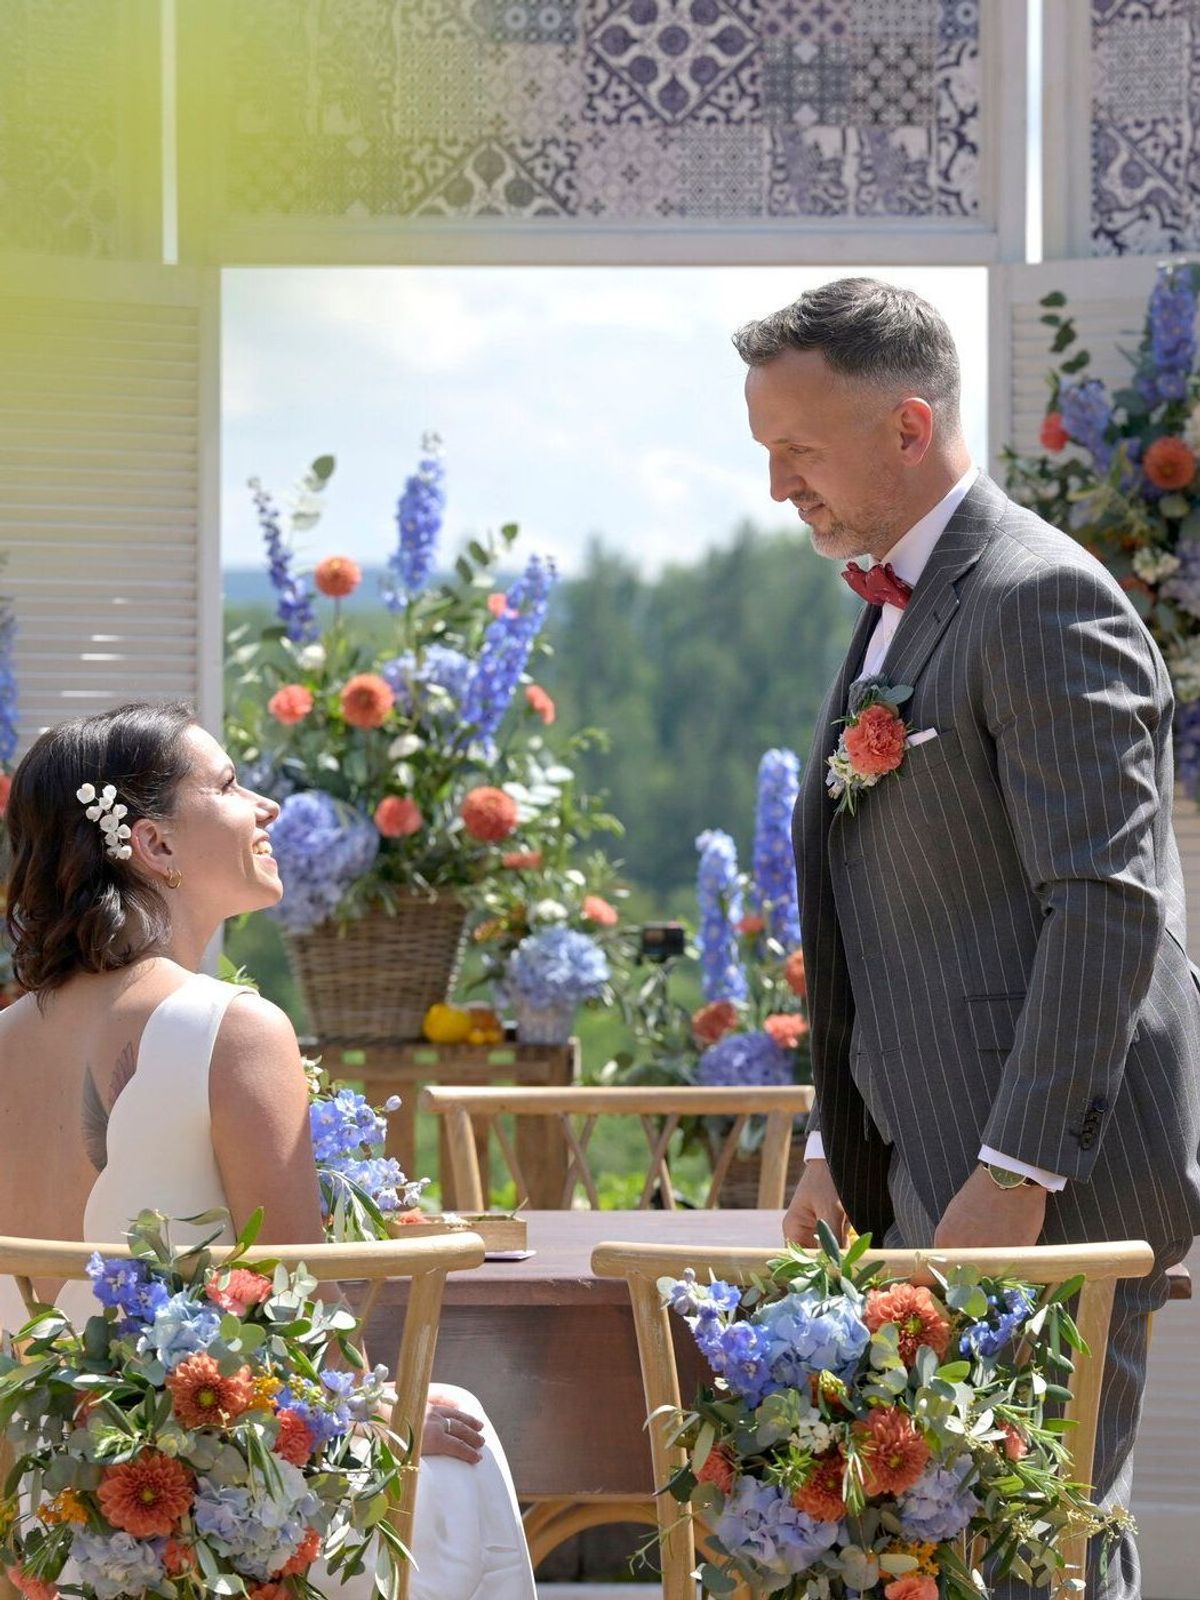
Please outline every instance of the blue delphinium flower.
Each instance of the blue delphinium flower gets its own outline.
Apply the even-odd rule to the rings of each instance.
[[[480,655],[474,665],[462,706],[462,723],[469,737],[486,748],[491,744],[510,705],[533,646],[544,624],[550,593],[556,576],[553,564],[533,554],[524,573],[508,591],[508,608],[501,616],[493,618],[486,631]]]
[[[738,1479],[715,1526],[714,1532],[726,1550],[784,1578],[810,1569],[838,1540],[843,1524],[833,1521],[818,1521],[792,1505],[788,1491],[780,1485],[764,1483],[746,1474]]]
[[[744,1033],[731,1033],[706,1049],[697,1062],[695,1077],[696,1084],[711,1087],[755,1087],[789,1084],[795,1081],[795,1064],[792,1055],[760,1029]]]
[[[961,1336],[960,1347],[963,1355],[989,1357],[1000,1354],[1015,1336],[1034,1311],[1036,1302],[1032,1294],[1021,1286],[1006,1289],[1001,1302],[994,1296],[988,1296],[990,1310],[988,1316],[970,1325]]]
[[[600,996],[610,976],[609,965],[602,949],[587,934],[552,924],[524,938],[510,956],[506,968],[506,984],[537,1010],[578,1003]]]
[[[964,1530],[979,1507],[979,1502],[971,1490],[964,1486],[974,1470],[970,1456],[963,1455],[944,1465],[930,1463],[914,1485],[897,1497],[897,1512],[902,1529],[907,1537],[936,1543],[955,1538]]]
[[[749,991],[738,948],[736,926],[743,916],[743,900],[738,878],[736,847],[731,837],[722,830],[708,830],[697,836],[696,847],[700,853],[697,886],[702,993],[707,1002],[725,999],[736,1001],[745,1000]]]
[[[385,663],[380,669],[380,674],[394,691],[398,709],[407,716],[428,716],[435,721],[448,715],[457,720],[473,670],[470,659],[457,649],[435,643],[428,645],[419,659],[410,651]],[[448,698],[444,700],[427,692],[430,687],[442,690]]]
[[[139,1351],[152,1351],[170,1372],[190,1355],[204,1351],[218,1336],[222,1314],[214,1304],[197,1301],[183,1291],[170,1297],[156,1311],[153,1321],[145,1330],[139,1343]]]
[[[98,1600],[118,1600],[118,1597],[140,1595],[158,1587],[166,1578],[164,1560],[153,1542],[135,1538],[127,1532],[104,1535],[78,1529],[72,1537],[70,1554],[78,1569],[76,1581],[93,1591]]]
[[[348,1400],[325,1385],[294,1377],[276,1396],[278,1408],[293,1411],[312,1432],[317,1445],[326,1444],[348,1432],[354,1419]]]
[[[1144,350],[1136,385],[1148,406],[1185,399],[1196,354],[1196,296],[1190,268],[1165,265],[1159,267],[1147,314],[1148,351]]]
[[[1111,402],[1104,384],[1100,379],[1088,379],[1063,385],[1060,391],[1059,402],[1063,425],[1071,439],[1085,448],[1091,455],[1098,471],[1105,473],[1111,463],[1114,446],[1103,437],[1112,419]]]
[[[772,1341],[770,1360],[772,1376],[786,1387],[806,1389],[809,1376],[827,1370],[846,1381],[853,1375],[871,1335],[856,1307],[844,1296],[825,1301],[811,1290],[793,1292],[760,1308],[755,1319]]]
[[[666,1302],[669,1308],[685,1318],[698,1315],[701,1306],[711,1305],[724,1312],[736,1312],[741,1300],[741,1290],[735,1285],[717,1279],[705,1284],[698,1282],[694,1268],[687,1268],[680,1280],[660,1280],[660,1287],[667,1296]]]
[[[799,944],[801,935],[797,899],[797,885],[791,833],[792,815],[799,792],[800,761],[795,753],[787,749],[770,749],[761,757],[758,772],[756,827],[753,856],[753,870],[759,908],[766,920],[768,933],[789,951]]]
[[[16,624],[11,603],[6,600],[0,603],[0,763],[8,763],[15,753],[19,737],[17,685],[13,659]]]
[[[102,1306],[119,1309],[124,1320],[122,1332],[148,1324],[169,1300],[169,1291],[161,1281],[152,1277],[146,1263],[138,1260],[106,1259],[95,1251],[86,1263],[86,1271],[91,1281],[93,1294]]]
[[[389,610],[397,612],[404,608],[410,596],[424,587],[432,570],[437,540],[445,510],[445,472],[441,454],[441,442],[437,433],[427,433],[422,439],[422,455],[415,472],[407,480],[396,510],[398,545],[388,562],[388,576],[383,585],[382,597]]]
[[[756,1408],[768,1394],[779,1392],[783,1386],[774,1378],[771,1369],[772,1340],[770,1335],[750,1320],[728,1321],[716,1302],[700,1305],[696,1316],[688,1319],[697,1346],[715,1375],[724,1379],[731,1392],[745,1400],[750,1407]]]
[[[297,1552],[320,1502],[297,1467],[284,1460],[276,1460],[277,1482],[257,1493],[242,1485],[220,1484],[207,1477],[199,1477],[191,1514],[198,1530],[244,1575],[265,1581]]]
[[[285,892],[281,902],[266,912],[291,932],[305,933],[332,914],[348,887],[369,869],[379,849],[379,834],[372,821],[320,790],[307,790],[287,797],[269,833]]]
[[[1175,552],[1181,565],[1161,586],[1161,594],[1174,602],[1194,617],[1200,618],[1200,540],[1192,538],[1179,539]]]
[[[362,1145],[377,1145],[383,1143],[387,1129],[386,1121],[369,1104],[363,1094],[346,1087],[341,1087],[330,1095],[317,1099],[310,1104],[310,1126],[316,1160],[329,1161],[348,1154],[360,1155]]]
[[[313,593],[306,578],[292,574],[292,557],[283,538],[279,512],[257,478],[251,478],[249,484],[268,556],[270,580],[277,593],[276,611],[289,639],[297,643],[307,643],[317,639],[320,631],[313,607]]]
[[[1193,798],[1200,798],[1200,701],[1178,703],[1175,714],[1176,754],[1176,768],[1179,783],[1184,792]]]

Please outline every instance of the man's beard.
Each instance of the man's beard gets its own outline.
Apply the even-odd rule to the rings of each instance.
[[[900,534],[892,527],[892,520],[882,515],[871,529],[864,529],[861,525],[855,526],[837,518],[825,529],[819,530],[811,523],[807,523],[812,545],[817,554],[828,560],[854,560],[864,556],[872,556],[881,546],[893,544]]]

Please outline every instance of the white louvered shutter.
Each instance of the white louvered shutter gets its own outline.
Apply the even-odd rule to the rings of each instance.
[[[1000,479],[999,451],[1008,442],[1023,450],[1036,449],[1046,403],[1051,329],[1041,323],[1040,297],[1057,288],[1066,292],[1082,346],[1093,356],[1087,372],[1120,386],[1132,370],[1119,351],[1136,349],[1157,264],[1152,258],[1072,260],[990,269],[990,445]],[[1133,1508],[1139,1525],[1144,1594],[1154,1600],[1193,1600],[1197,1592],[1194,1545],[1195,1492],[1200,1476],[1200,1451],[1191,1403],[1179,1402],[1200,1392],[1200,1302],[1169,1304],[1155,1319],[1145,1409],[1136,1456]],[[1175,824],[1187,883],[1192,960],[1200,961],[1200,809],[1190,800],[1177,802]],[[1189,1261],[1194,1280],[1200,1276],[1200,1248]]]
[[[220,721],[220,594],[216,483],[219,438],[217,276],[174,267],[27,260],[0,262],[0,549],[8,554],[0,586],[15,601],[21,750],[41,729],[64,718],[137,698],[181,697],[196,702],[202,721],[215,731]]]

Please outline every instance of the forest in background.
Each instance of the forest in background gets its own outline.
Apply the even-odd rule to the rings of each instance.
[[[558,721],[547,737],[591,725],[607,732],[607,749],[588,750],[576,762],[584,788],[600,793],[625,826],[624,837],[596,836],[632,887],[627,913],[636,921],[675,916],[694,924],[695,836],[707,828],[722,827],[735,838],[743,864],[749,866],[754,826],[757,765],[765,749],[788,745],[805,758],[817,709],[847,647],[856,603],[832,564],[815,555],[803,533],[772,533],[744,524],[728,543],[649,579],[598,539],[590,545],[580,574],[556,585],[544,638],[551,651],[533,662],[532,673],[557,701]],[[302,1009],[275,926],[258,915],[229,930],[227,949],[302,1026]],[[227,638],[274,621],[265,572],[230,574],[226,607]],[[377,590],[376,575],[367,572],[348,621],[366,637],[385,639],[395,623],[382,606],[368,603]],[[589,1066],[595,1067],[618,1042],[597,1017],[587,1029]]]

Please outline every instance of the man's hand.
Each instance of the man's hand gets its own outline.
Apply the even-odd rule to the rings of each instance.
[[[826,1161],[814,1158],[806,1161],[803,1173],[783,1219],[784,1240],[809,1249],[816,1244],[816,1223],[823,1220],[829,1227],[840,1245],[846,1243],[848,1222]]]
[[[950,1202],[936,1230],[934,1242],[938,1248],[1019,1247],[1036,1245],[1043,1229],[1048,1195],[1044,1188],[1033,1182],[1002,1190],[980,1164]]]

